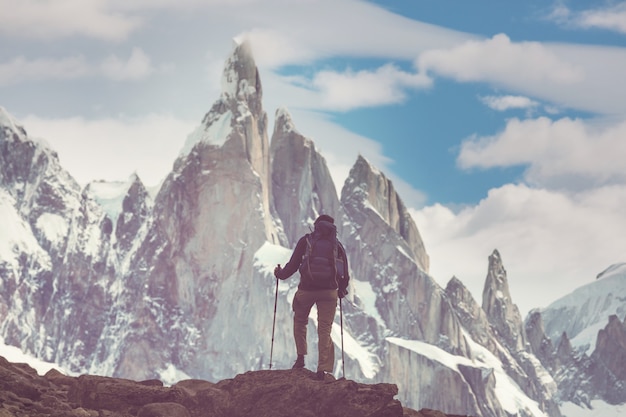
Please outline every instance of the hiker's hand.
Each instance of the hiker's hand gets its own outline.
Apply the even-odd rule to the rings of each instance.
[[[343,289],[339,288],[338,291],[338,297],[340,298],[344,298],[348,293],[347,289]]]
[[[277,278],[279,278],[278,274],[279,274],[282,269],[279,263],[275,268],[274,271],[274,276]]]

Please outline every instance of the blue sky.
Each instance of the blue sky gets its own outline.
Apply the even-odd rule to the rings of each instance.
[[[621,215],[626,202],[626,33],[626,1],[489,1],[461,2],[425,0],[368,2],[349,0],[0,0],[0,104],[20,122],[31,135],[46,139],[59,154],[62,164],[83,184],[95,179],[124,180],[136,171],[147,185],[156,185],[168,173],[185,140],[219,96],[222,68],[235,39],[250,39],[264,88],[264,107],[272,124],[276,107],[288,108],[299,131],[312,138],[327,160],[339,188],[359,153],[390,177],[414,216],[431,258],[431,275],[444,286],[453,274],[464,281],[479,302],[490,252],[497,247],[507,268],[514,299],[523,311],[542,306],[592,279],[610,264],[626,261],[626,216]]]

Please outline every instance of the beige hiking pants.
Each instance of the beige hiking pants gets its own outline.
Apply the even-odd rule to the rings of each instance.
[[[298,355],[307,355],[307,332],[308,316],[313,305],[317,304],[318,332],[318,364],[317,371],[333,372],[334,363],[334,346],[331,337],[331,330],[336,310],[338,295],[336,289],[328,290],[323,290],[307,291],[298,289],[293,300],[294,322],[293,332]]]

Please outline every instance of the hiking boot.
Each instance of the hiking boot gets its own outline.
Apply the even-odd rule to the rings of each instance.
[[[298,356],[295,362],[292,367],[292,369],[300,369],[304,368],[305,364],[303,355],[298,355]]]

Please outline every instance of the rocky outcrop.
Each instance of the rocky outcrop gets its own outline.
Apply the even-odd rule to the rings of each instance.
[[[118,252],[121,257],[130,252],[135,242],[140,235],[140,230],[149,218],[151,207],[151,199],[143,183],[137,175],[133,175],[131,183],[122,202],[122,210],[116,221],[115,229],[115,238]]]
[[[483,291],[482,298],[482,308],[485,312],[492,327],[504,344],[513,352],[524,350],[526,343],[526,337],[522,319],[519,310],[512,300],[508,285],[507,274],[498,251],[495,249],[489,257],[489,261],[488,272]]]
[[[455,312],[464,328],[468,331],[472,338],[494,354],[498,352],[497,341],[494,335],[485,312],[481,307],[474,299],[471,293],[458,278],[454,277],[448,283],[445,290],[447,296],[450,300]]]
[[[114,276],[110,261],[112,223],[87,189],[83,190],[61,166],[57,154],[41,141],[30,138],[24,129],[1,109],[0,122],[0,169],[1,205],[16,218],[11,222],[20,228],[15,233],[3,238],[4,244],[9,245],[11,250],[2,252],[11,256],[0,259],[3,295],[0,310],[4,313],[0,329],[6,342],[22,347],[26,351],[49,361],[63,362],[68,368],[82,369],[90,362],[104,324],[103,318],[112,302],[111,287]],[[82,319],[68,321],[68,314]],[[63,339],[68,343],[57,343]]]
[[[558,396],[563,401],[568,401],[587,407],[591,407],[591,400],[599,398],[610,404],[622,404],[626,396],[626,375],[624,371],[626,364],[626,322],[621,322],[616,315],[611,315],[608,324],[598,332],[595,348],[592,354],[588,355],[583,351],[578,351],[573,348],[567,334],[563,332],[555,348],[549,349],[552,345],[550,339],[546,337],[547,342],[543,344],[545,354],[540,358],[552,365],[551,372],[558,385]],[[534,319],[527,319],[527,328],[529,323],[538,321],[536,316],[542,314],[538,311],[533,311],[531,315]]]
[[[288,242],[288,247],[294,247],[300,237],[309,232],[314,220],[321,214],[328,214],[338,219],[342,218],[338,195],[324,157],[317,151],[313,142],[298,132],[289,114],[286,109],[279,109],[276,113],[275,123],[270,148],[273,197],[277,215],[281,220]]]
[[[387,329],[410,339],[423,340],[436,344],[440,342],[441,335],[445,335],[446,350],[460,351],[464,348],[459,324],[454,315],[441,287],[424,272],[426,253],[420,251],[414,240],[406,240],[388,220],[409,215],[398,208],[404,207],[393,189],[390,182],[363,157],[359,157],[351,170],[342,190],[341,199],[346,215],[341,232],[350,259],[358,259],[350,264],[355,280],[367,281],[376,295],[376,307]],[[408,226],[401,229],[410,236],[416,236],[407,230],[417,230],[412,220],[406,218]]]
[[[556,355],[560,363],[565,364],[570,363],[574,356],[574,352],[570,341],[568,337],[566,332],[563,332],[557,344],[556,349]]]
[[[331,417],[448,417],[441,412],[428,409],[417,411],[404,407],[395,397],[399,391],[394,384],[362,384],[346,379],[325,382],[317,381],[314,373],[307,370],[286,370],[249,372],[215,383],[202,380],[183,380],[172,386],[164,386],[160,380],[149,380],[138,382],[132,380],[89,375],[74,377],[64,375],[53,369],[41,377],[26,364],[13,364],[0,357],[0,415],[4,417],[25,416],[33,417],[56,416],[81,417],[95,416],[118,417],[268,417],[312,416],[321,415]]]
[[[626,398],[626,319],[622,323],[616,315],[610,315],[608,324],[598,332],[595,351],[591,354],[591,359],[595,365],[592,373],[593,385],[596,390],[601,394],[601,397],[611,404],[620,404],[624,402]]]
[[[489,267],[485,283],[485,289],[482,308],[474,299],[469,291],[458,279],[453,277],[447,285],[446,292],[457,315],[465,330],[469,332],[473,340],[485,348],[498,359],[506,373],[521,389],[528,397],[537,402],[540,409],[551,416],[559,416],[560,414],[556,400],[557,387],[554,381],[540,359],[536,358],[531,345],[522,344],[518,341],[528,339],[526,331],[521,325],[521,317],[510,296],[506,274],[499,254],[496,249],[489,258]],[[471,377],[469,381],[474,383],[473,388],[481,396],[481,390]],[[536,319],[539,334],[542,330],[540,320]],[[488,402],[489,396],[480,403]],[[489,314],[484,308],[490,309],[491,318]],[[537,338],[534,332],[532,341]],[[471,353],[473,358],[477,353]],[[483,415],[488,410],[482,410]],[[485,394],[490,395],[488,389]]]
[[[381,172],[370,164],[365,158],[359,155],[342,189],[341,200],[344,206],[359,208],[358,212],[353,209],[351,215],[360,226],[370,222],[374,228],[384,223],[384,228],[390,228],[399,236],[398,243],[410,258],[414,260],[421,270],[427,273],[429,269],[429,258],[418,229],[400,197],[396,192],[392,182]]]
[[[482,414],[479,400],[485,402],[485,395],[477,397],[459,370],[445,365],[426,355],[420,354],[414,350],[409,349],[393,340],[387,344],[388,360],[388,365],[385,370],[386,376],[396,375],[397,381],[402,382],[398,385],[401,398],[410,398],[417,404],[424,404],[424,407],[441,410],[450,413],[464,413],[470,415],[482,415],[494,416],[493,412],[486,414]],[[445,391],[440,390],[441,385],[447,387]],[[451,397],[446,391],[456,393]]]
[[[541,362],[547,369],[553,372],[557,369],[559,365],[555,349],[550,338],[546,334],[543,324],[541,312],[538,310],[532,310],[525,321],[525,329],[529,345],[530,345],[531,351]]]

